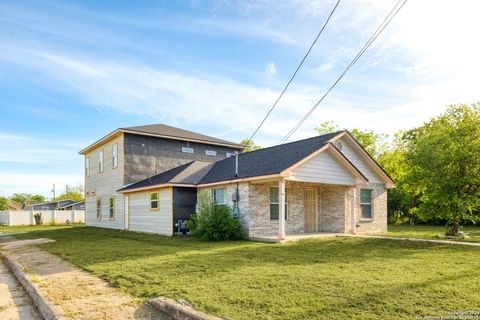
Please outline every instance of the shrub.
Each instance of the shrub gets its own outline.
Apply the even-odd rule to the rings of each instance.
[[[238,218],[233,216],[231,208],[226,205],[221,205],[213,201],[213,200],[208,193],[204,191],[199,193],[199,209],[197,215],[193,215],[191,219],[186,222],[187,226],[192,233],[201,237],[207,240],[217,241],[226,240],[238,240],[242,238],[242,230]]]
[[[35,223],[36,225],[40,225],[43,224],[42,214],[38,212],[34,214]]]

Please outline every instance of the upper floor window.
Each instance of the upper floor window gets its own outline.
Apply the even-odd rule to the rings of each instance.
[[[99,172],[103,172],[104,170],[104,152],[103,150],[99,152]]]
[[[226,193],[226,188],[221,188],[217,189],[213,189],[212,192],[213,200],[218,204],[227,204]]]
[[[116,168],[118,165],[118,145],[116,142],[113,146],[112,154],[113,154],[112,158],[113,168]]]
[[[208,156],[216,156],[217,154],[217,152],[212,150],[205,150],[205,154]]]
[[[361,208],[362,218],[372,219],[372,190],[366,189],[361,189],[360,199],[361,201]]]
[[[277,187],[271,187],[270,190],[270,219],[273,220],[278,220],[279,216],[279,188]],[[288,205],[287,190],[285,190],[285,219],[288,219]]]
[[[194,153],[194,149],[189,147],[182,147],[182,152],[187,153]]]
[[[85,159],[85,175],[87,178],[90,174],[90,159],[91,158],[87,157]]]

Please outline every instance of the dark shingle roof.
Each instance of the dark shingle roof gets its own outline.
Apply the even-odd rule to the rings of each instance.
[[[322,147],[331,139],[342,132],[335,132],[302,140],[240,154],[238,156],[238,176],[235,178],[235,157],[226,158],[215,163],[208,173],[200,180],[199,184],[203,184],[236,179],[274,174],[277,174],[297,163]]]
[[[129,185],[117,191],[123,191],[152,186],[170,183],[177,184],[182,184],[189,185],[196,184],[200,181],[213,165],[211,162],[197,161],[193,161],[187,163],[163,172],[151,177]]]
[[[160,135],[173,138],[177,138],[189,140],[195,140],[199,141],[224,145],[228,145],[239,149],[243,149],[245,147],[243,145],[225,140],[216,138],[198,133],[162,124],[154,124],[152,125],[134,126],[132,127],[120,128],[120,130],[126,130],[141,133]]]

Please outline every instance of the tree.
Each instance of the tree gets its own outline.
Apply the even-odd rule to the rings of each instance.
[[[25,202],[43,202],[45,201],[45,197],[41,195],[37,194],[35,195],[24,193],[14,193],[11,198],[11,200],[16,202],[20,204],[22,204]]]
[[[248,152],[256,150],[263,148],[262,147],[255,144],[253,140],[249,139],[244,139],[240,141],[240,144],[245,146],[245,152]]]
[[[0,211],[7,210],[9,210],[8,201],[8,199],[4,197],[0,196]]]
[[[419,208],[419,215],[428,218],[442,219],[450,225],[456,226],[467,221],[475,222],[479,220],[480,204],[480,109],[478,103],[470,106],[463,104],[450,106],[445,113],[417,128],[406,132],[403,137],[406,145],[406,151],[405,160],[411,169],[408,178],[421,193],[422,202]]]
[[[84,200],[84,196],[83,187],[82,185],[72,186],[67,184],[65,192],[56,197],[56,200],[69,200],[80,201]]]

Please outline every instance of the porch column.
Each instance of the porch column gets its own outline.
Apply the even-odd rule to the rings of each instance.
[[[278,239],[280,240],[284,240],[286,235],[285,232],[285,181],[286,180],[282,179],[279,182],[279,230]]]
[[[356,224],[355,215],[356,199],[356,195],[357,187],[355,186],[354,185],[351,189],[352,194],[351,197],[351,232],[352,234],[356,234]]]

